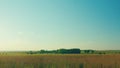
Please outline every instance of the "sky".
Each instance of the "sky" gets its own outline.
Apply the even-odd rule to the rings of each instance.
[[[110,50],[120,50],[120,0],[0,0],[0,50],[32,50],[49,49],[70,48],[90,49],[99,50],[105,50],[103,49]]]

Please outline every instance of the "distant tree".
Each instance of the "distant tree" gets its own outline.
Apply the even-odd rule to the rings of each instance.
[[[88,54],[90,51],[91,50],[84,50],[84,52]]]
[[[91,53],[89,54],[92,54],[96,51],[92,50],[84,50],[85,53],[87,54]]]
[[[44,50],[40,50],[40,53],[46,53],[46,51]]]
[[[80,49],[69,49],[70,52],[68,53],[75,54],[80,54],[81,50],[80,52]]]
[[[97,53],[100,54],[104,54],[101,52]]]
[[[58,50],[57,51],[57,52],[63,54],[67,53],[67,50],[65,49],[60,49]]]
[[[78,48],[74,49],[61,49],[57,50],[58,53],[65,54],[80,54],[81,50],[80,52],[80,49],[76,49]]]
[[[26,54],[33,54],[33,51],[30,51]]]

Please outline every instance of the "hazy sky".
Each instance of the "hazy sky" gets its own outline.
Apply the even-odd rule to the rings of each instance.
[[[120,49],[120,0],[0,0],[0,50],[32,50],[49,49],[68,48],[92,49]]]

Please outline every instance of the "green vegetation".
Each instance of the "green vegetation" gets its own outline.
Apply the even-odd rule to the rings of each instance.
[[[52,50],[46,50],[34,51],[30,51],[26,53],[28,54],[80,54],[81,50],[77,48],[73,48],[75,49],[64,49]]]
[[[29,54],[120,54],[120,50],[81,50],[78,48],[75,48],[71,49],[64,49],[50,50],[45,50],[33,51],[29,51],[25,53]]]

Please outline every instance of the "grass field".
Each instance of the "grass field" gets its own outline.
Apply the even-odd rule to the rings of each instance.
[[[103,55],[95,54],[97,55],[93,54],[92,55],[90,54],[86,55],[78,54],[40,54],[42,55],[38,54],[34,55],[22,54],[8,54],[10,55],[6,54],[8,55],[4,54],[6,55],[0,55],[0,68],[120,68],[120,55],[118,54],[109,54]]]

